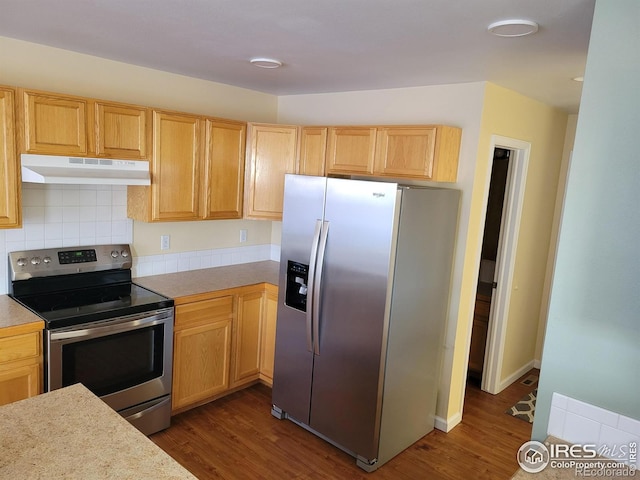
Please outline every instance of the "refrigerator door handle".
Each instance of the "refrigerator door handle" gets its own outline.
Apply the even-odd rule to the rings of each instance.
[[[320,328],[320,298],[322,283],[322,277],[324,265],[324,259],[328,237],[329,227],[329,222],[325,220],[322,224],[322,232],[319,245],[316,268],[317,272],[314,279],[313,296],[313,326],[314,354],[320,355],[319,326]]]
[[[318,253],[318,246],[320,239],[322,227],[322,222],[319,218],[316,222],[312,243],[309,263],[309,267],[307,284],[307,288],[310,293],[307,297],[306,314],[306,326],[307,348],[309,352],[313,351],[313,340],[312,333],[313,317],[314,296],[315,276],[316,264]]]

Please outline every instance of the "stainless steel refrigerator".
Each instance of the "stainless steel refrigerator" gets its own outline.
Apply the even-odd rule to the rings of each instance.
[[[407,187],[392,183],[294,175],[286,175],[283,211],[279,300],[277,321],[272,414],[278,418],[288,418],[354,456],[362,469],[373,471],[433,429],[458,216],[459,192],[451,189]]]

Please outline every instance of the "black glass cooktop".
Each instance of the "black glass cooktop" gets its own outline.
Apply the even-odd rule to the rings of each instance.
[[[134,283],[123,283],[112,285],[106,285],[47,293],[34,293],[26,295],[14,296],[16,300],[44,319],[49,329],[58,328],[139,313],[173,306],[173,300],[142,287]]]

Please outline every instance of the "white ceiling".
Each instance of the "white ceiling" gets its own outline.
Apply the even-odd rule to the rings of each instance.
[[[583,75],[595,0],[56,0],[0,0],[0,35],[278,95],[364,90],[484,81],[489,81],[573,113],[577,112],[582,86],[571,78]],[[510,18],[528,19],[540,23],[539,32],[529,37],[501,38],[486,33],[491,22]],[[247,62],[254,57],[272,57],[284,62],[278,70],[258,69]]]

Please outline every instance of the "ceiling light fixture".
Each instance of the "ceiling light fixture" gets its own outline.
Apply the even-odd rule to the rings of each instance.
[[[495,22],[488,26],[488,31],[495,35],[503,37],[518,37],[532,34],[537,32],[539,27],[537,23],[529,20],[514,19]]]
[[[254,58],[250,60],[251,64],[257,67],[269,69],[273,69],[278,68],[282,66],[282,62],[274,59],[266,58]]]

